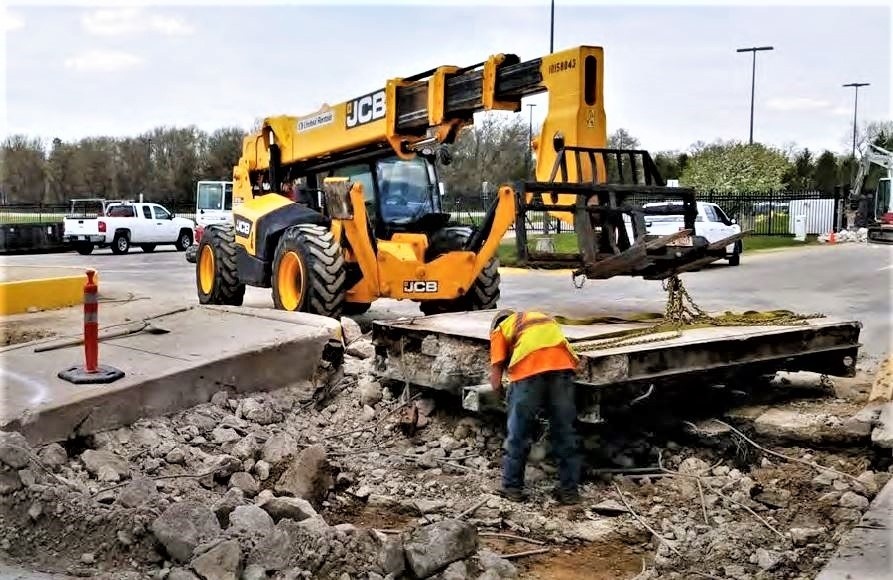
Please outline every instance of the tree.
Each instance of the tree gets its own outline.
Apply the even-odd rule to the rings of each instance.
[[[242,141],[247,132],[237,127],[229,127],[216,130],[208,137],[203,156],[202,169],[203,178],[213,180],[232,180],[233,168],[237,164],[242,151]]]
[[[475,124],[461,133],[451,149],[452,161],[450,165],[440,167],[441,178],[448,186],[448,198],[465,195],[477,196],[481,189],[482,182],[488,182],[494,189],[503,183],[510,183],[523,179],[525,175],[525,159],[528,153],[528,127],[524,119],[519,116],[504,116],[496,114],[484,114],[475,120]]]
[[[790,166],[783,180],[791,189],[798,190],[806,190],[814,187],[813,175],[815,169],[812,154],[807,147],[801,151],[795,154],[793,162]]]
[[[734,141],[725,142],[719,141],[702,148],[692,155],[680,179],[680,184],[702,191],[710,190],[737,193],[755,193],[779,190],[783,185],[782,180],[790,164],[786,157],[780,151],[757,143],[750,145]]]
[[[7,137],[3,142],[0,151],[0,189],[8,203],[26,202],[37,203],[45,200],[46,184],[45,177],[46,161],[43,146],[39,139],[31,138],[24,135],[17,134]]]
[[[688,155],[684,153],[678,153],[670,151],[663,151],[655,154],[653,159],[658,171],[665,180],[674,179],[679,179],[688,161]]]
[[[608,148],[623,149],[638,149],[640,146],[640,141],[634,137],[624,128],[619,128],[611,133],[608,138]]]
[[[813,172],[813,182],[816,189],[824,194],[833,193],[835,186],[840,184],[838,173],[837,159],[832,152],[825,150],[816,160]]]

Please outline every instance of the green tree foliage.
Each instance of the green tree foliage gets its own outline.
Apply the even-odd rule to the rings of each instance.
[[[0,191],[6,203],[26,202],[39,202],[44,200],[46,191],[45,156],[43,146],[40,140],[21,135],[11,135],[3,141],[0,153]]]
[[[756,143],[752,145],[731,141],[729,142],[717,142],[699,149],[692,155],[680,178],[680,184],[701,191],[721,191],[742,193],[774,191],[782,189],[784,176],[790,164],[789,160],[778,150]]]
[[[173,203],[194,201],[195,183],[201,179],[231,179],[233,166],[238,162],[245,132],[237,127],[223,128],[208,134],[192,126],[182,128],[160,127],[136,137],[113,138],[107,137],[91,137],[72,142],[54,139],[46,147],[38,140],[14,134],[3,141],[0,159],[0,189],[7,203],[25,202],[64,203],[75,197],[104,197],[108,199],[137,199],[141,192],[147,199]]]
[[[688,154],[669,151],[663,151],[657,153],[653,156],[653,160],[660,174],[665,180],[676,179],[678,180],[688,163],[689,159]]]
[[[807,148],[793,155],[793,161],[788,168],[783,181],[791,190],[807,190],[812,188],[814,184],[813,178],[815,169],[812,152]]]
[[[813,186],[819,191],[826,193],[833,193],[835,186],[840,184],[838,173],[837,157],[831,152],[826,150],[817,158],[813,171]]]

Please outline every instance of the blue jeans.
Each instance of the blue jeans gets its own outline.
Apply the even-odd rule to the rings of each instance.
[[[529,436],[532,423],[539,409],[545,405],[548,409],[552,450],[558,461],[559,487],[565,491],[576,491],[579,483],[581,464],[574,424],[576,412],[572,371],[549,371],[512,383],[509,388],[507,400],[508,413],[507,424],[507,449],[504,454],[502,484],[504,488],[523,489],[525,469],[530,448]]]

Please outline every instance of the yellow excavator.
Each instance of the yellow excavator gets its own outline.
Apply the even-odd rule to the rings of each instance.
[[[725,248],[735,237],[712,243],[694,233],[696,209],[693,189],[666,186],[647,151],[608,149],[603,91],[604,55],[602,47],[580,46],[524,62],[512,54],[498,54],[470,67],[443,66],[408,77],[389,79],[383,88],[301,117],[283,115],[264,118],[260,130],[244,138],[242,154],[233,172],[233,221],[206,227],[196,253],[196,283],[200,304],[242,305],[246,285],[271,288],[275,308],[334,317],[365,312],[376,299],[384,297],[417,301],[423,314],[495,308],[500,295],[497,249],[505,233],[514,226],[520,262],[531,267],[568,267],[577,278],[601,279],[623,274],[657,280],[725,258]],[[481,111],[520,111],[522,97],[548,92],[548,112],[536,142],[536,180],[502,185],[478,228],[456,225],[443,208],[435,162],[449,163],[449,146]],[[528,212],[547,213],[574,228],[578,253],[533,252],[528,246]],[[648,236],[646,217],[660,212],[684,215],[684,228],[669,236]],[[641,207],[648,201],[667,202],[654,209]]]

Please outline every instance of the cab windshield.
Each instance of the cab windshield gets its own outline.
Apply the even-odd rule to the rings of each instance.
[[[197,201],[197,209],[202,210],[228,210],[232,209],[232,185],[228,183],[200,183],[198,186]]]
[[[405,160],[394,157],[378,161],[376,167],[381,216],[386,223],[400,224],[413,222],[428,214],[439,212],[439,207],[432,165],[420,155],[410,160]]]

